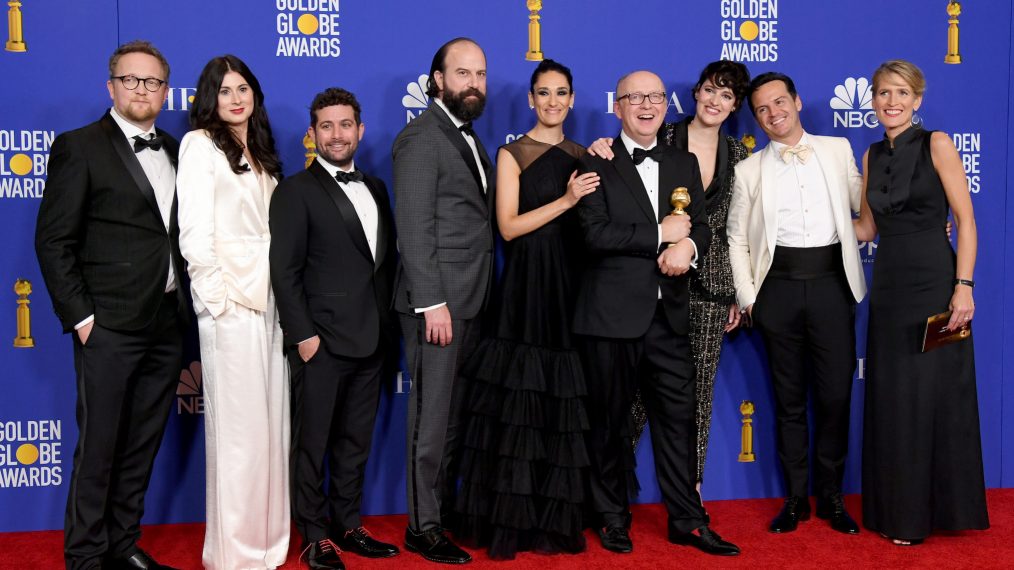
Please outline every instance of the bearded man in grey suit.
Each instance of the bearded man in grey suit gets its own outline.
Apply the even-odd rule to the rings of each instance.
[[[395,308],[401,321],[412,384],[408,405],[407,446],[408,525],[405,548],[437,563],[466,563],[471,557],[443,535],[442,511],[452,506],[461,411],[466,389],[458,369],[477,344],[481,314],[488,299],[493,276],[493,176],[490,159],[470,124],[483,112],[486,90],[486,61],[482,49],[469,38],[456,38],[443,45],[433,57],[426,93],[432,98],[429,108],[405,127],[393,144],[395,212],[401,261],[396,278]]]

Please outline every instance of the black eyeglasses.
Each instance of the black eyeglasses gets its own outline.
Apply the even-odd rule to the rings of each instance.
[[[139,78],[133,75],[125,75],[121,76],[114,76],[110,79],[117,79],[121,81],[123,87],[129,90],[135,90],[141,82],[144,84],[146,90],[150,92],[157,92],[162,86],[166,84],[166,81],[153,77],[143,78]]]
[[[653,92],[646,94],[638,92],[631,92],[623,95],[617,98],[617,101],[627,98],[631,105],[640,105],[647,98],[650,103],[655,104],[660,104],[666,101],[666,92]]]

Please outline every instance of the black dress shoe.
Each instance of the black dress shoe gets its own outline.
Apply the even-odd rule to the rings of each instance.
[[[355,553],[362,556],[370,558],[383,558],[395,556],[400,552],[398,548],[391,544],[381,542],[373,538],[363,526],[357,528],[345,531],[337,543],[342,550]]]
[[[804,497],[790,497],[785,500],[782,510],[772,521],[769,528],[770,532],[775,533],[785,533],[795,531],[800,521],[805,521],[809,519],[811,512],[808,499]]]
[[[160,564],[144,551],[138,548],[136,552],[131,556],[127,558],[112,559],[107,566],[113,570],[176,570],[175,568]]]
[[[339,547],[330,539],[324,539],[310,543],[305,547],[300,557],[301,559],[305,556],[309,568],[313,570],[344,570],[345,566],[339,555],[341,551]]]
[[[631,541],[628,530],[623,526],[610,526],[599,529],[598,533],[603,547],[607,550],[619,553],[631,553],[633,549],[632,539]]]
[[[675,544],[685,545],[694,547],[708,554],[727,556],[734,556],[740,554],[740,548],[730,542],[723,540],[720,535],[713,531],[707,526],[702,526],[696,531],[688,533],[680,533],[669,527],[669,541]]]
[[[849,534],[858,534],[860,530],[857,524],[846,511],[842,497],[840,493],[836,493],[829,498],[818,500],[816,515],[819,518],[829,520],[831,528],[839,532]]]
[[[447,564],[463,564],[471,561],[471,556],[456,545],[444,535],[441,528],[437,527],[430,530],[417,533],[411,529],[406,529],[405,540],[405,546],[408,551],[417,553],[429,561]]]

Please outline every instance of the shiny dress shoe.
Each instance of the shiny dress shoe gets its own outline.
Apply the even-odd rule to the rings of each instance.
[[[675,544],[685,545],[694,547],[708,554],[726,556],[734,556],[740,554],[740,548],[730,542],[723,540],[720,535],[713,531],[707,526],[703,526],[693,532],[687,533],[680,533],[669,527],[669,541]]]
[[[598,533],[603,547],[607,550],[619,553],[631,553],[633,549],[632,539],[631,541],[628,530],[623,526],[610,526],[599,529]]]
[[[795,531],[800,521],[805,521],[809,519],[811,512],[808,499],[804,497],[790,497],[785,500],[782,510],[772,521],[769,528],[770,532],[775,533],[785,533]]]
[[[829,520],[832,529],[842,533],[851,534],[858,534],[860,530],[857,524],[846,511],[844,506],[843,499],[840,493],[836,493],[827,499],[818,500],[816,515],[819,518]]]
[[[341,551],[337,545],[331,540],[327,538],[310,543],[305,547],[299,559],[306,558],[309,569],[316,570],[344,570],[345,566],[339,555]]]
[[[383,558],[395,556],[401,551],[394,545],[381,542],[373,538],[363,526],[357,528],[345,531],[337,544],[342,550],[370,558]]]
[[[175,568],[159,564],[149,555],[144,551],[138,548],[136,552],[128,558],[112,559],[107,566],[113,570],[176,570]]]
[[[408,551],[417,553],[427,560],[434,562],[446,564],[463,564],[471,561],[471,556],[456,545],[444,535],[441,528],[437,527],[426,531],[417,533],[411,529],[406,529],[405,540],[405,546]]]

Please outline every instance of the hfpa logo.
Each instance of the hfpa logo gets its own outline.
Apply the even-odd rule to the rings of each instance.
[[[874,262],[876,251],[878,244],[876,241],[858,241],[858,248],[861,261],[865,264]]]
[[[867,127],[874,128],[879,124],[876,114],[872,109],[872,87],[865,77],[855,78],[849,77],[841,84],[835,87],[834,92],[835,96],[829,102],[830,106],[834,111],[834,127],[855,128]]]

